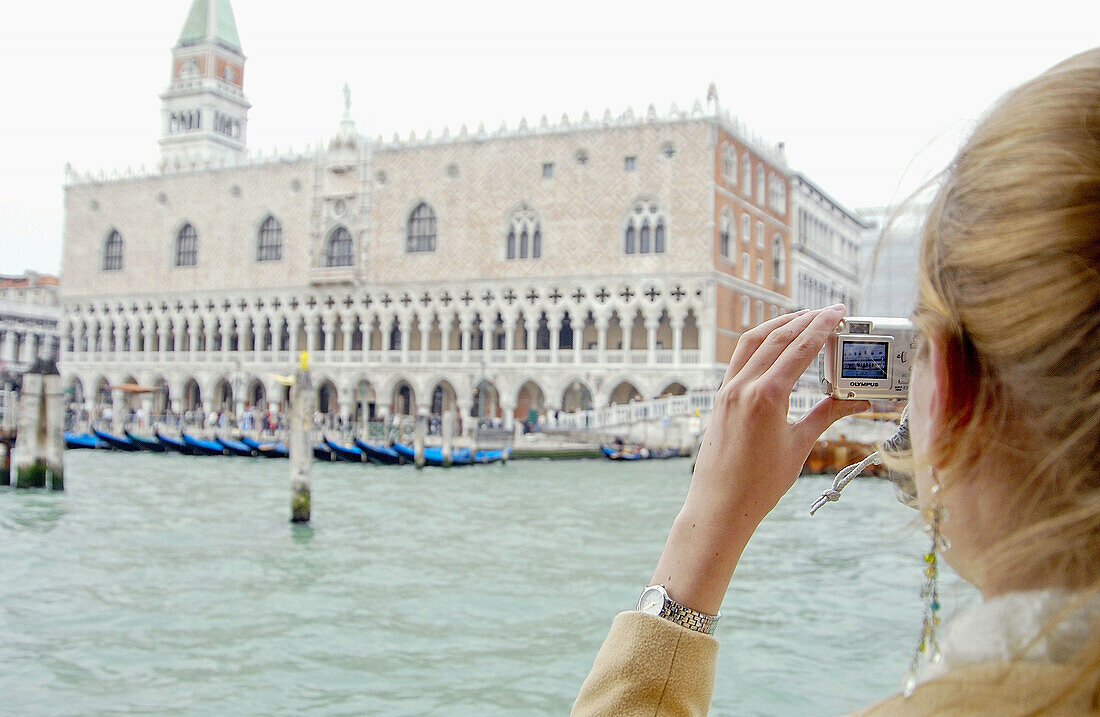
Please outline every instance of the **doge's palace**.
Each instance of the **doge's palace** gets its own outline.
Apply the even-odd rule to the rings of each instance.
[[[463,416],[512,418],[607,405],[717,385],[740,332],[795,305],[791,291],[790,171],[781,148],[758,139],[721,108],[715,88],[690,109],[546,120],[510,127],[445,130],[437,135],[368,139],[357,130],[345,87],[345,113],[330,141],[306,152],[266,157],[247,151],[243,56],[229,0],[194,0],[172,58],[170,85],[164,94],[160,165],[154,171],[67,175],[61,292],[62,374],[78,400],[92,412],[111,400],[108,386],[131,383],[157,390],[138,400],[149,413],[279,408],[286,398],[277,376],[291,372],[300,351],[309,351],[321,412],[348,420],[459,409]]]

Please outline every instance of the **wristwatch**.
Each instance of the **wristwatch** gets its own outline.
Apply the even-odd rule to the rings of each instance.
[[[670,598],[664,587],[660,585],[653,585],[645,588],[640,597],[636,609],[641,612],[666,619],[683,627],[710,635],[714,633],[721,614],[711,615],[699,612],[678,603]]]

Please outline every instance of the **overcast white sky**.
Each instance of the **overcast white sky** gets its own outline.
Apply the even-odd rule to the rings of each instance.
[[[1097,44],[1100,2],[1059,0],[1025,4],[964,0],[918,2],[615,2],[560,0],[554,3],[325,0],[232,0],[247,61],[244,87],[250,100],[249,143],[252,148],[300,147],[332,135],[342,114],[342,84],[352,85],[354,118],[367,136],[433,132],[484,122],[487,128],[560,116],[644,110],[652,101],[663,115],[672,101],[684,109],[716,82],[722,104],[770,141],[786,141],[789,162],[851,208],[888,204],[941,164],[978,116],[1004,91],[1070,55]],[[168,81],[171,48],[181,29],[192,0],[59,1],[9,3],[0,35],[4,104],[0,114],[0,273],[59,270],[61,248],[63,165],[69,161],[80,171],[156,164],[161,93]]]

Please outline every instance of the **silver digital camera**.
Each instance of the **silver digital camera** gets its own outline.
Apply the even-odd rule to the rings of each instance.
[[[899,318],[851,317],[842,320],[835,332],[827,338],[821,361],[821,387],[825,394],[842,400],[906,399],[908,395],[910,370],[917,347],[917,331],[911,320]]]

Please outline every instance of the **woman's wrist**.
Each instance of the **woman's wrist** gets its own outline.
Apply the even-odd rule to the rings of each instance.
[[[651,583],[664,586],[670,597],[689,608],[708,614],[716,614],[719,610],[734,570],[742,552],[758,522],[747,519],[729,521],[724,514],[705,509],[697,510],[687,504],[675,520]]]

